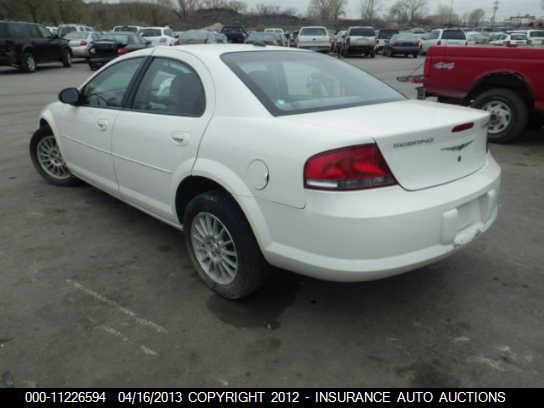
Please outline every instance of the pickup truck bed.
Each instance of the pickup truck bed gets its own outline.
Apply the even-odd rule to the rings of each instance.
[[[489,129],[489,141],[504,143],[513,141],[524,131],[529,123],[540,123],[544,112],[544,49],[536,48],[475,47],[431,47],[425,63],[423,87],[419,94],[423,96],[437,96],[440,102],[463,104],[492,112]]]

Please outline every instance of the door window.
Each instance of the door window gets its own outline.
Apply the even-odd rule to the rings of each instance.
[[[150,65],[134,98],[133,109],[151,113],[176,115],[196,117],[202,116],[205,110],[205,92],[201,81],[197,73],[188,65],[171,59],[157,58]]]
[[[50,31],[44,27],[38,25],[37,27],[41,35],[41,37],[46,38],[51,38],[52,36]]]
[[[115,64],[110,67],[91,80],[83,89],[81,105],[99,108],[121,108],[124,97],[134,76],[143,60],[143,58],[132,58]]]

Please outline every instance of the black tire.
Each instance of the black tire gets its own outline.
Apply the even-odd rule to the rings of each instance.
[[[83,183],[68,171],[68,176],[65,178],[56,178],[51,176],[42,166],[42,165],[38,159],[38,146],[41,140],[47,137],[52,137],[53,135],[50,129],[46,127],[41,127],[32,136],[29,147],[29,152],[34,166],[40,175],[50,184],[63,187],[70,187],[82,184]]]
[[[250,295],[262,287],[270,274],[270,267],[264,259],[252,230],[246,218],[239,207],[226,192],[218,190],[204,193],[194,198],[185,209],[183,222],[185,234],[185,241],[191,261],[199,276],[209,288],[221,296],[230,299],[239,299]],[[193,246],[192,232],[193,222],[198,215],[210,214],[221,222],[227,229],[235,246],[234,249],[237,254],[237,270],[232,281],[225,284],[218,282],[211,277],[202,267],[196,256]]]
[[[32,73],[36,72],[37,68],[37,65],[36,60],[34,56],[31,51],[28,51],[24,52],[20,67],[23,72],[28,73]]]
[[[68,68],[72,66],[72,56],[70,50],[66,49],[63,51],[62,62],[63,66],[66,68]]]
[[[370,57],[373,58],[375,58],[376,54],[376,52],[374,51],[370,53]]]
[[[488,137],[489,141],[495,143],[510,143],[520,136],[527,128],[529,116],[529,109],[527,103],[516,93],[508,89],[496,88],[487,91],[479,95],[474,101],[471,106],[475,108],[482,109],[488,104],[495,101],[504,103],[511,111],[511,119],[505,129],[499,133],[493,134],[489,132]]]

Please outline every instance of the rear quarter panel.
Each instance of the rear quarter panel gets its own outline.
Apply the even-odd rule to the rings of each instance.
[[[510,73],[522,76],[532,91],[537,109],[544,110],[544,55],[544,49],[526,48],[466,47],[434,47],[429,50],[426,62],[424,83],[427,90],[430,94],[458,99],[464,99],[475,86],[488,75],[495,73]]]

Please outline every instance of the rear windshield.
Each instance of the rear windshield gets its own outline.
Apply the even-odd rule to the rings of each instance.
[[[405,99],[402,95],[379,80],[352,65],[327,56],[315,53],[280,51],[242,52],[224,54],[221,58],[274,116],[278,116],[345,108],[400,100]]]
[[[232,32],[243,32],[243,28],[241,27],[224,27],[222,31],[223,32],[231,33]]]
[[[516,40],[525,40],[527,39],[527,35],[523,33],[515,33],[511,34],[511,39]]]
[[[530,33],[530,37],[544,37],[544,31],[535,31]]]
[[[112,41],[124,44],[128,44],[129,42],[129,37],[128,35],[118,34],[102,34],[99,36],[99,40],[108,41]]]
[[[271,32],[258,32],[254,33],[251,33],[249,37],[251,39],[249,40],[260,41],[276,41],[277,39],[276,34]]]
[[[181,38],[183,40],[204,40],[208,38],[208,32],[206,31],[188,31],[184,33],[183,34]]]
[[[84,39],[88,37],[89,33],[87,32],[72,32],[64,36],[64,38],[69,40],[78,39]]]
[[[74,27],[70,26],[66,27],[63,27],[59,28],[57,33],[59,37],[63,37],[67,34],[78,30]]]
[[[353,36],[363,36],[370,37],[375,36],[375,31],[371,29],[359,28],[353,28],[355,29],[351,29],[350,34]]]
[[[463,31],[459,30],[445,30],[442,37],[444,39],[460,40],[464,40],[466,39],[465,34]]]
[[[162,36],[162,33],[160,29],[143,29],[141,33],[142,36],[147,37],[158,37]]]
[[[328,36],[328,31],[323,28],[305,28],[299,32],[299,36]]]
[[[412,33],[410,33],[404,32],[406,33],[401,33],[394,35],[395,39],[400,40],[415,41],[419,40],[419,37],[416,35]]]
[[[398,33],[398,31],[394,30],[381,30],[378,35],[378,38],[381,39],[389,39],[394,35]]]

